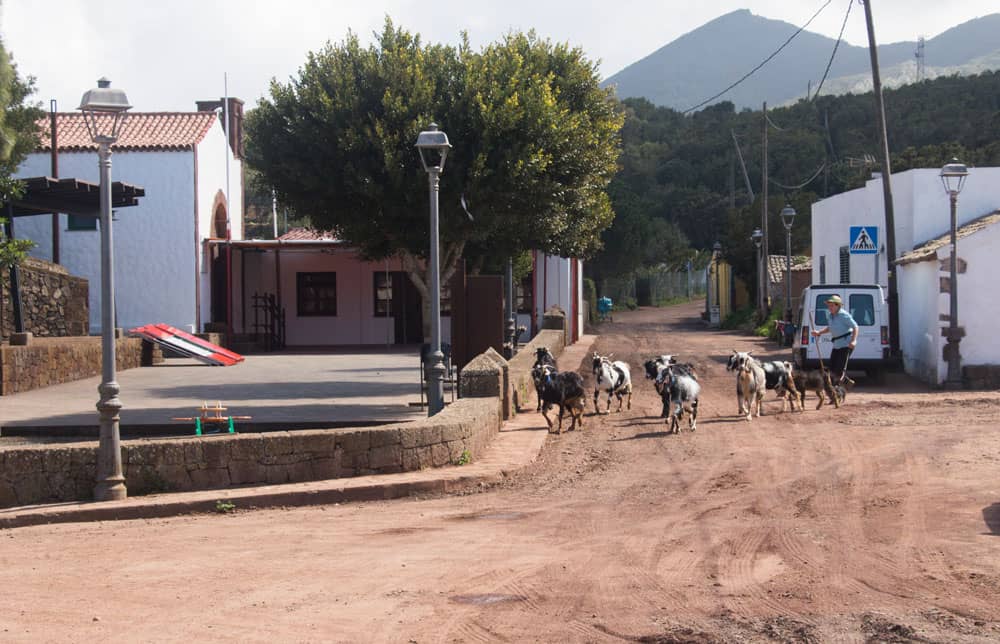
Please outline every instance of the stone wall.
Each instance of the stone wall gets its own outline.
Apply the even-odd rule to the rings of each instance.
[[[561,354],[565,346],[565,332],[561,330],[542,330],[528,343],[520,347],[518,352],[509,362],[509,377],[513,409],[518,409],[534,397],[534,386],[531,376],[531,370],[536,358],[535,353],[537,348],[546,347],[558,358]],[[572,365],[573,369],[578,365]],[[560,367],[565,368],[566,364]]]
[[[87,336],[83,337],[49,338],[33,338],[27,346],[0,346],[0,395],[7,395],[94,376],[101,374],[101,338]],[[119,338],[116,343],[117,353],[116,367],[118,371],[162,362],[162,355],[158,348],[138,338]]]
[[[964,365],[962,368],[964,384],[966,388],[975,389],[1000,389],[1000,365]]]
[[[462,398],[431,419],[367,429],[315,430],[125,442],[121,450],[129,495],[226,487],[233,485],[283,483],[418,470],[452,464],[463,458],[478,458],[502,425],[499,398]],[[95,476],[97,449],[96,442],[53,445],[26,445],[0,449],[0,507],[91,499]]]
[[[62,266],[29,257],[21,264],[19,274],[21,299],[25,330],[39,337],[85,336],[89,334],[89,306],[88,301],[89,287],[86,279],[70,275]],[[9,335],[14,328],[13,306],[10,295],[8,271],[2,270],[0,276],[0,288],[3,292],[3,304],[0,310],[3,320],[4,336]]]

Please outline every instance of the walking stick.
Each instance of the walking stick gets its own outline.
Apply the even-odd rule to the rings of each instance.
[[[836,389],[834,389],[829,372],[824,365],[820,348],[819,340],[819,336],[816,336],[816,345],[820,368],[828,393],[832,393],[833,403],[838,410],[840,406],[840,401]],[[810,316],[813,328],[814,331],[816,327],[814,312],[810,310]]]

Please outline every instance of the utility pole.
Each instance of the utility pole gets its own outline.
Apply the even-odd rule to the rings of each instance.
[[[762,113],[762,143],[762,182],[761,191],[762,197],[761,230],[763,234],[762,254],[763,268],[763,282],[764,304],[766,309],[769,303],[767,296],[768,281],[769,251],[768,206],[768,134],[767,111],[767,103],[764,101]]]
[[[894,264],[896,257],[896,246],[894,220],[894,210],[891,187],[891,169],[885,113],[879,67],[877,47],[872,18],[871,0],[864,0],[865,12],[872,72],[873,86],[879,129],[879,135],[882,157],[882,181],[884,196],[885,224],[886,237],[889,325],[891,354],[895,357],[899,356],[900,341],[899,336],[899,303],[897,273]]]

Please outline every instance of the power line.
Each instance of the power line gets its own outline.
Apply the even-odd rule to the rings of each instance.
[[[810,178],[802,183],[795,186],[789,186],[780,183],[771,178],[768,179],[769,182],[781,188],[788,190],[798,190],[806,186],[818,177],[826,167],[827,163],[823,163]]]
[[[776,50],[759,64],[738,80],[717,94],[682,112],[683,114],[687,114],[696,110],[711,102],[725,94],[740,84],[760,69],[774,58],[779,53],[821,13],[833,0],[827,0],[812,16],[805,24],[800,27]]]
[[[768,113],[765,112],[764,115],[765,119],[770,126],[777,131],[785,131],[788,129],[776,125],[771,119]]]
[[[815,100],[819,95],[821,89],[828,75],[842,39],[851,10],[855,0],[849,0],[846,13],[836,42],[829,60],[821,80],[811,100]]]

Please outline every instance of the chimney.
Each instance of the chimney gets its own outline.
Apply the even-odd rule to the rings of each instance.
[[[227,132],[230,146],[236,159],[242,159],[244,155],[243,138],[243,101],[234,97],[229,97],[228,114],[229,124],[223,122],[223,128]],[[196,101],[196,107],[199,112],[219,110],[220,121],[224,120],[226,113],[223,109],[223,99],[204,101]]]

